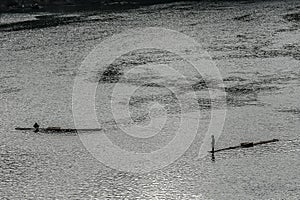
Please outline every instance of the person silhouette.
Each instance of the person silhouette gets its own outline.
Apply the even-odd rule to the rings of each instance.
[[[32,126],[36,129],[34,131],[35,133],[39,132],[39,124],[36,123]]]
[[[211,152],[212,154],[212,161],[215,161],[215,154],[214,156],[215,148],[215,139],[214,135],[211,136],[212,140],[211,144],[212,148]]]

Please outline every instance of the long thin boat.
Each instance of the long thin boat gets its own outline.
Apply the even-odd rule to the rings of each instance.
[[[248,142],[242,143],[239,145],[225,148],[214,150],[214,152],[210,151],[208,152],[212,153],[216,153],[217,152],[229,150],[241,148],[246,148],[253,147],[257,145],[265,144],[270,143],[277,142],[280,140],[276,139],[272,139],[272,140],[261,141],[257,142]]]
[[[66,133],[74,133],[80,131],[84,132],[85,131],[101,131],[102,129],[73,129],[66,129],[58,127],[49,127],[47,128],[40,128],[39,127],[38,132],[49,132]],[[26,131],[36,131],[36,128],[28,128],[16,127],[15,130]]]

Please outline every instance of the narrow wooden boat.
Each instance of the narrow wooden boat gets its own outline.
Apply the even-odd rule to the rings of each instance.
[[[73,133],[77,132],[81,131],[79,132],[92,131],[100,131],[103,129],[66,129],[59,127],[48,127],[46,128],[39,128],[38,132],[59,133]],[[28,128],[16,127],[15,130],[26,131],[34,131],[37,129],[33,128]]]
[[[226,148],[214,150],[214,153],[217,152],[229,150],[241,148],[248,148],[253,147],[257,145],[265,144],[270,143],[277,142],[280,140],[276,139],[272,139],[272,140],[261,141],[257,142],[249,142],[241,143],[240,145],[228,147]],[[211,153],[212,153],[212,151],[208,151]]]

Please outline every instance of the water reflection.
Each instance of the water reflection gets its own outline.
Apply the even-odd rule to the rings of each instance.
[[[21,15],[6,15],[0,23],[19,23],[1,26],[0,97],[1,126],[0,135],[0,184],[2,198],[19,199],[175,199],[212,199],[296,199],[300,192],[298,187],[299,143],[299,50],[299,30],[296,6],[299,1],[286,1],[283,7],[282,2],[238,3],[181,3],[156,5],[152,7],[113,13],[91,13],[87,15],[79,12],[76,17],[68,18],[70,22],[57,26],[44,25],[33,30],[25,27],[23,20],[34,20],[35,14],[25,17]],[[74,128],[71,103],[74,77],[81,62],[94,46],[104,38],[125,29],[146,26],[160,26],[178,30],[196,38],[211,53],[223,75],[227,94],[228,114],[222,136],[216,144],[218,148],[227,147],[246,141],[259,141],[264,139],[279,138],[280,142],[253,148],[222,152],[207,156],[202,160],[195,160],[201,144],[201,134],[185,155],[168,167],[151,173],[140,175],[115,171],[96,161],[85,149],[76,135],[66,135],[11,131],[12,127],[33,125],[35,121],[44,126],[57,126]],[[99,87],[109,88],[122,74],[115,67],[125,68],[145,63],[168,64],[177,59],[172,55],[153,50],[150,54],[144,55],[137,53],[124,56],[115,62],[105,73],[95,74],[95,81],[99,81]],[[184,95],[189,89],[197,92],[203,120],[200,128],[202,132],[206,129],[210,108],[211,100],[207,94],[207,87],[217,88],[218,84],[213,80],[197,77],[184,86],[180,80],[167,83],[179,85]],[[130,101],[133,108],[140,109],[145,102],[159,99],[168,105],[170,112],[177,113],[176,107],[171,106],[177,101],[166,94],[159,96],[137,96]],[[107,120],[105,113],[99,113],[99,121],[105,122],[104,127],[110,131],[114,129],[114,122]],[[132,77],[120,80],[127,84],[141,85],[146,80]],[[143,85],[150,90],[160,90],[159,84]],[[136,123],[147,121],[147,117],[136,116]],[[186,112],[195,109],[196,105],[188,105]],[[152,76],[147,78],[158,81],[159,77]],[[108,91],[104,90],[103,98],[107,98]],[[115,79],[109,79],[113,73]],[[100,106],[105,106],[99,101]]]

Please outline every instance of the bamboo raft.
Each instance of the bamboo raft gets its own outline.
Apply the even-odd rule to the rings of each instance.
[[[210,151],[208,152],[213,153],[217,152],[229,150],[241,148],[248,148],[253,147],[257,145],[265,144],[270,143],[277,142],[280,140],[276,139],[272,139],[272,140],[261,141],[257,142],[249,142],[241,143],[240,145],[236,146],[229,147],[215,150],[214,151]]]

